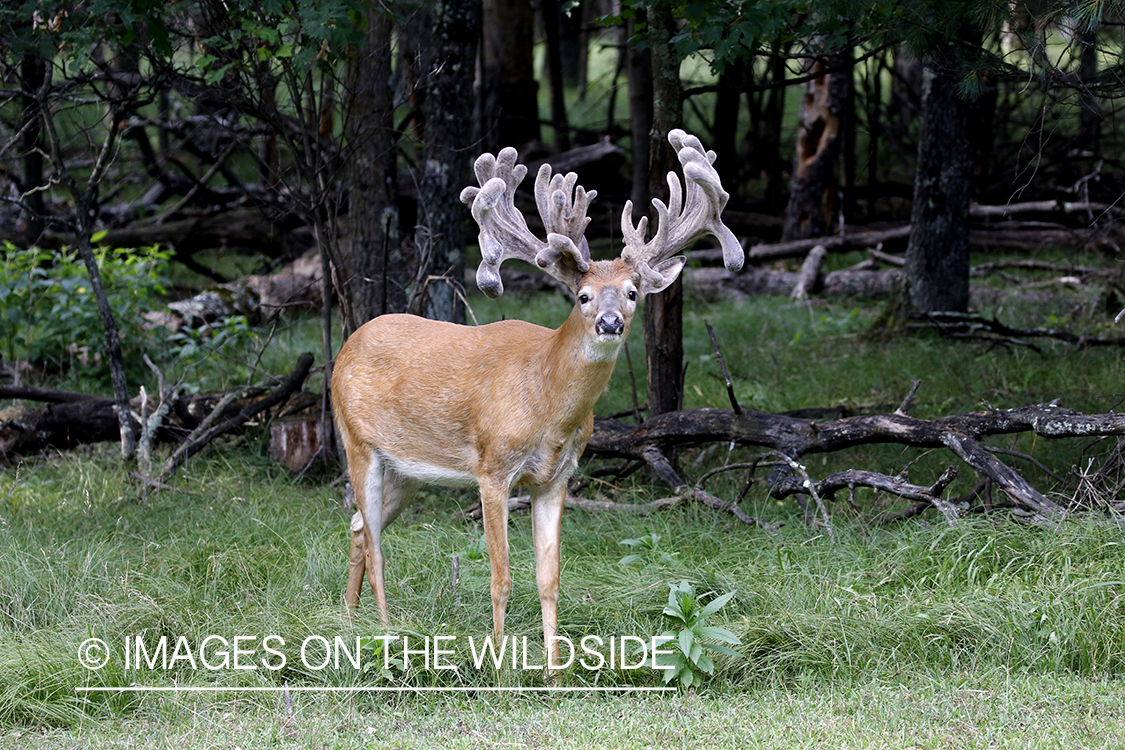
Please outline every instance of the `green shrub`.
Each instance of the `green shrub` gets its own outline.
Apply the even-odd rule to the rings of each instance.
[[[9,360],[24,359],[51,369],[61,369],[65,366],[88,369],[95,377],[108,379],[103,322],[98,311],[85,266],[77,254],[65,249],[57,252],[34,247],[22,250],[5,241],[3,259],[0,263],[0,337]],[[170,251],[153,246],[133,249],[97,248],[95,252],[108,300],[117,321],[124,360],[135,368],[141,366],[141,353],[150,348],[158,331],[141,316],[159,307],[161,296],[166,294],[165,274]]]

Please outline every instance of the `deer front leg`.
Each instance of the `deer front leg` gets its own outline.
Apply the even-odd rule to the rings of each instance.
[[[547,657],[547,667],[549,671],[557,669],[560,663],[557,636],[560,563],[561,516],[566,494],[566,481],[564,480],[532,492],[532,520],[533,542],[536,560],[536,575],[541,604],[545,650]]]
[[[493,631],[495,643],[499,645],[503,638],[506,607],[512,584],[509,561],[509,549],[507,533],[508,515],[508,484],[485,478],[479,480],[485,540],[489,556],[491,576],[491,596],[493,612]]]

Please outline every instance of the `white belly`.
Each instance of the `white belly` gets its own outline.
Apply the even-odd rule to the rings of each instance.
[[[472,486],[477,484],[476,477],[470,473],[415,460],[402,460],[388,454],[381,454],[382,459],[396,474],[424,483],[445,486]]]

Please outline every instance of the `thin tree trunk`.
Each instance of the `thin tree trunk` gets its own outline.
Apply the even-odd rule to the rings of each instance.
[[[755,83],[754,60],[747,61],[744,78],[747,88],[747,102],[750,113],[750,126],[745,136],[743,149],[747,156],[747,171],[751,176],[764,175],[766,180],[765,195],[767,205],[772,209],[782,208],[784,161],[781,156],[780,134],[783,120],[785,87],[780,85],[784,80],[787,72],[783,56],[789,47],[781,41],[776,41],[772,44],[766,71],[759,85]]]
[[[483,45],[481,59],[482,79],[480,131],[485,150],[493,152],[508,146],[519,147],[540,137],[537,101],[538,84],[534,78],[533,63],[533,10],[530,0],[483,0],[480,25]],[[462,127],[470,130],[467,120]]]
[[[1080,170],[1090,168],[1100,156],[1100,145],[1101,121],[1105,115],[1105,111],[1098,99],[1088,87],[1097,83],[1098,74],[1097,28],[1080,33],[1076,41],[1079,46],[1079,76],[1081,83],[1079,91],[1079,130],[1075,147],[1078,157],[1075,161]],[[1083,175],[1075,175],[1076,180]]]
[[[24,132],[22,136],[24,193],[23,201],[26,207],[26,233],[36,241],[44,230],[44,194],[38,190],[43,184],[43,163],[40,118],[37,109],[37,94],[43,86],[46,74],[46,62],[36,51],[28,51],[22,59],[20,72],[20,84],[24,91],[22,102],[24,109]]]
[[[567,151],[570,147],[568,121],[565,102],[564,76],[560,38],[560,21],[557,0],[540,0],[540,13],[545,33],[547,52],[546,58],[551,97],[551,116],[555,138],[555,146],[558,151]]]
[[[650,196],[668,200],[666,175],[676,167],[675,153],[668,139],[668,132],[682,125],[681,87],[679,73],[679,59],[671,44],[676,28],[670,4],[660,4],[649,7],[648,15],[648,35],[651,51],[653,90],[653,121],[649,145],[648,189]],[[648,296],[644,304],[643,323],[648,365],[647,375],[649,416],[679,409],[682,399],[683,385],[682,302],[683,298],[682,281],[678,279],[662,293]],[[650,219],[650,227],[656,219],[654,214]]]
[[[732,198],[736,195],[739,182],[737,135],[738,120],[743,84],[744,61],[738,60],[730,63],[719,78],[714,113],[714,142],[713,147],[717,155],[715,166],[725,189],[731,194]]]
[[[46,66],[37,104],[49,141],[49,153],[59,180],[70,192],[75,208],[75,246],[86,267],[90,282],[105,332],[106,351],[119,426],[122,458],[127,461],[134,458],[136,451],[136,438],[130,412],[128,387],[124,369],[117,324],[108,300],[91,243],[96,198],[100,184],[116,152],[117,138],[120,132],[121,115],[127,108],[127,102],[122,100],[109,103],[110,115],[101,147],[84,185],[80,185],[66,165],[63,150],[50,104],[44,97],[50,84],[51,68]]]
[[[630,198],[633,205],[634,220],[649,212],[649,155],[653,118],[653,87],[651,54],[649,48],[639,49],[629,42],[635,32],[635,22],[627,22],[622,37],[626,48],[623,52],[627,57],[629,88],[629,104],[632,152],[632,185]],[[637,8],[636,23],[644,23],[646,19],[644,8]]]

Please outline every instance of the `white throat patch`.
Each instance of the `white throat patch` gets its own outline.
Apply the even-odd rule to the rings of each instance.
[[[595,337],[585,337],[584,342],[584,355],[588,362],[608,362],[616,359],[624,340],[624,336],[604,336],[600,335]]]

